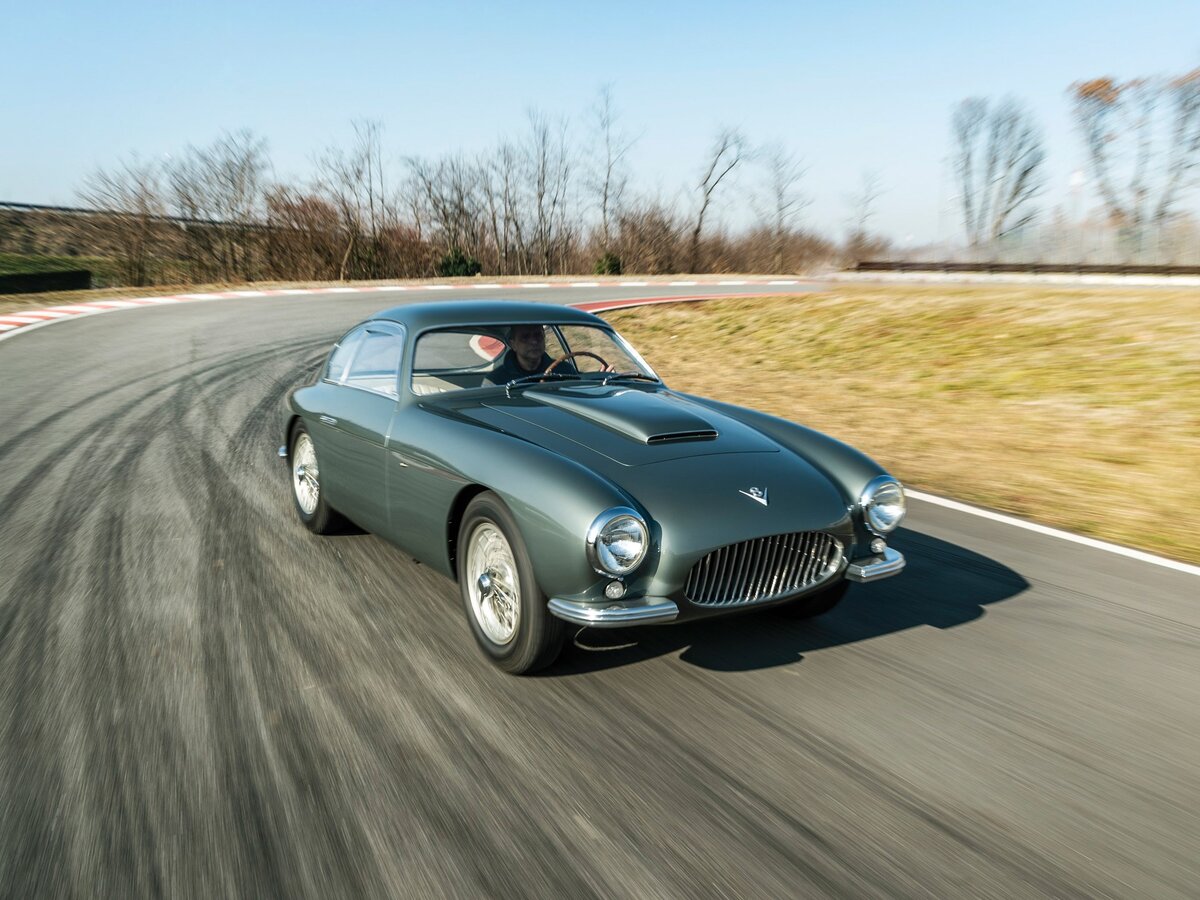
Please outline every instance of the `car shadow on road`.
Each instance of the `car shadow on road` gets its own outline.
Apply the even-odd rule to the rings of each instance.
[[[797,663],[808,652],[862,641],[921,626],[948,629],[980,618],[986,606],[1015,597],[1030,586],[1016,571],[978,553],[920,532],[901,529],[890,543],[906,555],[907,565],[903,574],[872,584],[853,586],[838,607],[826,615],[808,621],[789,618],[785,611],[770,609],[676,625],[613,630],[582,629],[558,663],[544,674],[551,677],[593,672],[675,653],[687,663],[715,671],[749,671]]]

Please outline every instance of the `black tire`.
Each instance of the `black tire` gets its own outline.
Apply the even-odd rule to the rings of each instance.
[[[311,437],[302,421],[297,421],[293,426],[289,436],[288,455],[289,481],[294,507],[302,523],[313,533],[321,535],[328,534],[336,529],[340,521],[340,516],[327,503],[324,492],[320,487],[318,466],[316,476],[311,478],[316,487],[316,497],[315,506],[307,511],[301,501],[299,484],[300,478],[297,474],[297,447],[307,440],[312,453],[312,460],[316,461],[315,448],[312,444]]]
[[[815,594],[809,595],[784,604],[778,608],[779,612],[791,618],[800,619],[807,619],[816,617],[829,612],[838,605],[849,589],[851,583],[843,579],[836,584]]]
[[[529,556],[515,519],[499,497],[491,492],[484,492],[472,499],[464,512],[458,535],[458,582],[468,624],[480,648],[502,670],[515,675],[530,674],[552,664],[561,653],[566,633],[566,624],[549,613],[546,598],[537,583]],[[503,537],[510,555],[511,565],[505,564],[499,567],[514,570],[503,574],[505,579],[515,573],[518,583],[514,592],[519,596],[513,633],[508,640],[500,641],[489,635],[481,621],[487,615],[477,610],[482,598],[490,597],[478,588],[478,576],[471,576],[471,568],[477,568],[489,558],[480,550],[472,549],[471,540],[491,538],[493,547],[501,547],[496,540],[496,532]],[[503,630],[505,623],[496,621],[499,630]]]

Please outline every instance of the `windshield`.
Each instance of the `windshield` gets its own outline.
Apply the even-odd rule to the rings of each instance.
[[[420,336],[415,347],[411,388],[415,394],[431,394],[482,387],[586,380],[601,381],[623,378],[658,381],[657,376],[633,349],[611,329],[599,326],[572,324],[515,324],[504,326],[486,326],[448,329],[426,332]]]

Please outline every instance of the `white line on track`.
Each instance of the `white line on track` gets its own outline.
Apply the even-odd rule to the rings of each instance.
[[[6,324],[29,324],[46,320],[40,317],[24,315],[9,315],[0,317]]]
[[[472,288],[477,290],[492,289],[499,289],[501,285],[493,283],[489,283],[487,284],[479,284],[471,285]]]
[[[934,495],[908,490],[907,495],[914,499],[1048,536],[1189,574],[1200,576],[1200,567],[1076,534]]]
[[[668,282],[669,286],[694,286],[699,283],[696,281],[676,281]]]

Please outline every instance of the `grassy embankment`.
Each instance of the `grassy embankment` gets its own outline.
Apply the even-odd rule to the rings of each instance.
[[[764,410],[818,428],[868,452],[908,485],[1175,558],[1200,561],[1200,290],[1030,287],[844,285],[827,292],[792,298],[739,299],[643,308],[606,314],[674,387]]]

